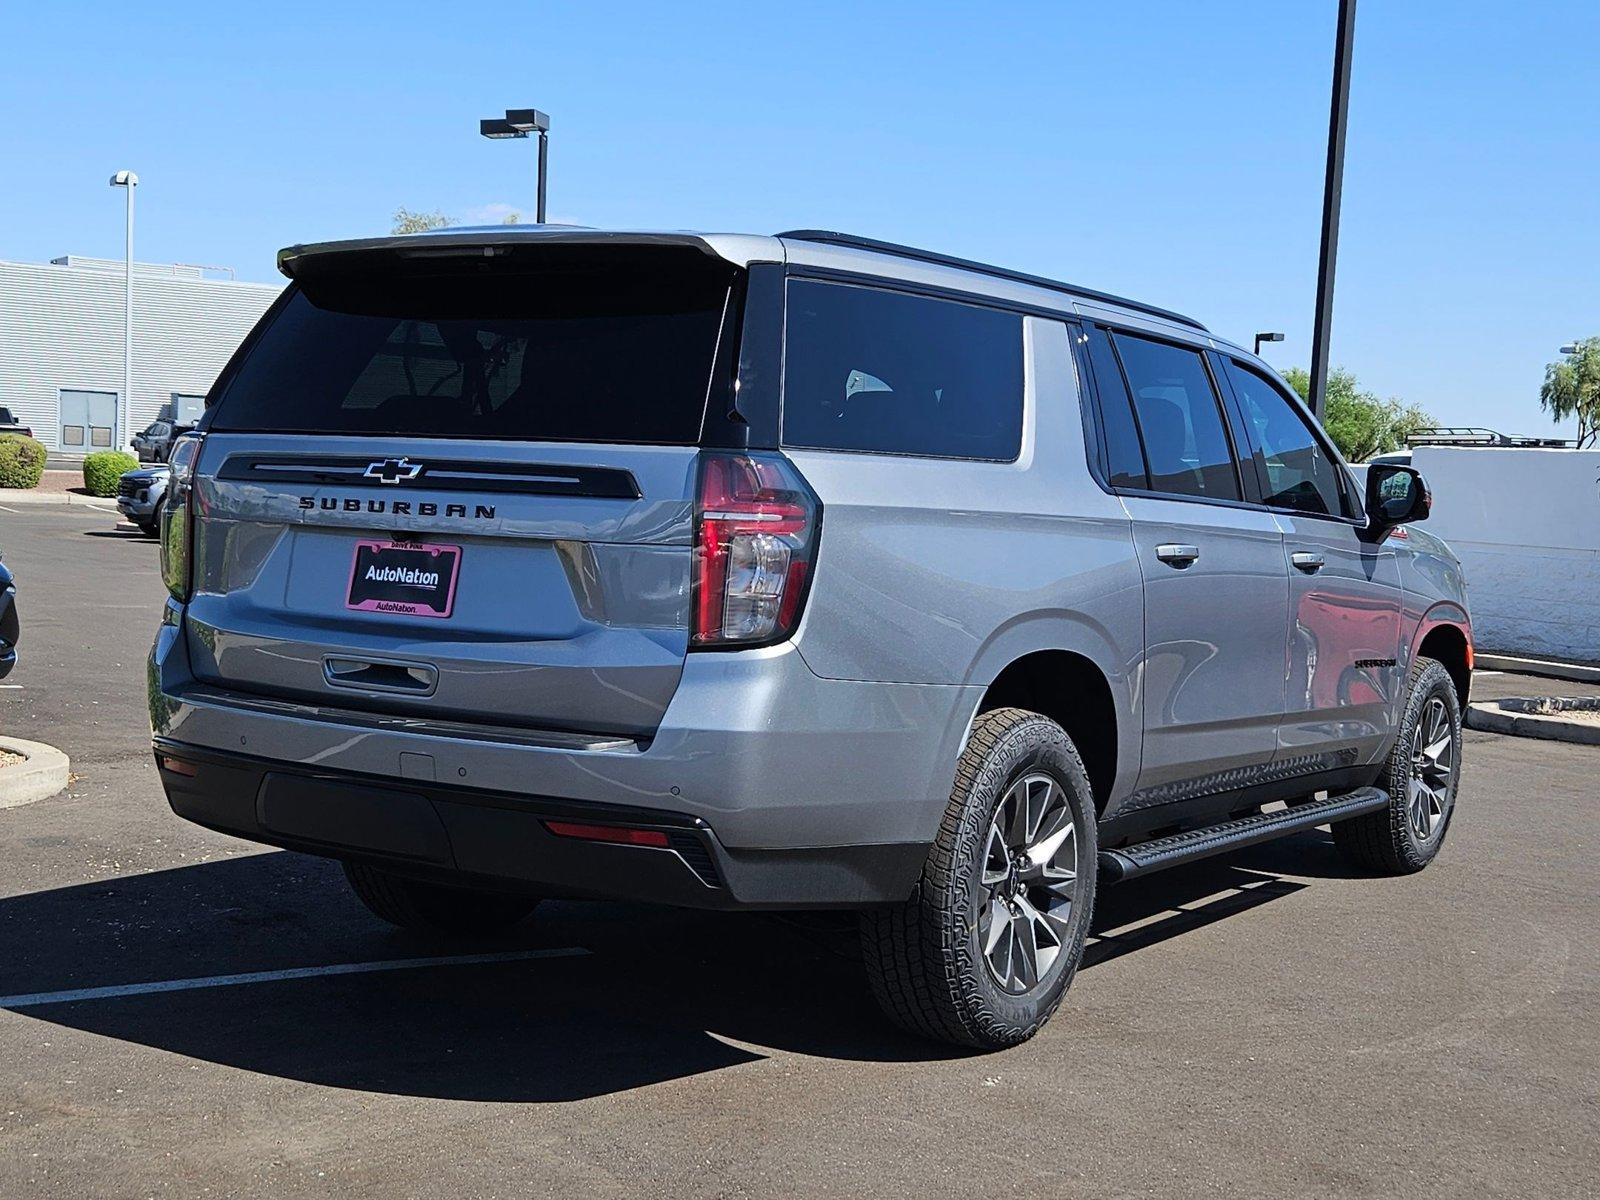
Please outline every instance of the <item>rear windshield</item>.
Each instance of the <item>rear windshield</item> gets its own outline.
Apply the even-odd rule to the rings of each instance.
[[[544,270],[480,270],[476,265],[327,277],[298,284],[216,398],[211,427],[217,430],[675,444],[694,444],[700,434],[732,272],[720,265],[686,269],[648,258]]]

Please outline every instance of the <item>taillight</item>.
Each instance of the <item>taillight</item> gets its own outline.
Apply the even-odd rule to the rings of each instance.
[[[180,602],[187,602],[191,590],[193,525],[191,510],[191,491],[196,466],[203,440],[203,434],[186,434],[173,442],[168,461],[170,472],[163,504],[160,530],[162,575],[171,595]]]
[[[780,456],[707,451],[701,454],[697,497],[691,643],[696,648],[742,648],[784,640],[797,625],[813,567],[820,523],[820,503],[792,465]]]

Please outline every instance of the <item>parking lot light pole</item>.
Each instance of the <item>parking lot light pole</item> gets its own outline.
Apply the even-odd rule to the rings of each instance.
[[[491,139],[526,138],[531,133],[538,133],[536,223],[543,225],[546,220],[546,192],[549,116],[538,109],[530,109],[507,109],[504,118],[484,119],[480,121],[480,134]]]
[[[1259,358],[1262,342],[1276,343],[1285,341],[1285,335],[1281,332],[1258,332],[1254,338],[1254,354]]]
[[[125,449],[129,441],[128,431],[131,427],[133,331],[133,283],[134,193],[139,181],[135,172],[124,170],[115,173],[109,180],[110,186],[126,188],[124,350],[123,395],[118,407],[115,434],[117,449]]]
[[[1339,227],[1356,10],[1356,0],[1339,0],[1318,276],[1310,386],[1311,410],[1320,422],[1324,414]]]

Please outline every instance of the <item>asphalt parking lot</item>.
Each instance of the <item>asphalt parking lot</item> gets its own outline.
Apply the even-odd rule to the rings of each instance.
[[[968,1056],[898,1036],[878,1018],[844,932],[824,924],[613,905],[549,904],[510,941],[441,947],[381,926],[349,895],[336,865],[208,834],[170,815],[148,756],[142,665],[161,603],[155,545],[91,508],[6,511],[0,499],[0,550],[19,578],[24,660],[0,694],[0,730],[66,749],[76,776],[68,792],[0,816],[0,1196],[868,1196],[1123,1195],[1580,1196],[1600,1191],[1600,818],[1593,785],[1600,749],[1469,733],[1459,811],[1441,858],[1424,874],[1402,879],[1353,878],[1321,831],[1104,892],[1088,962],[1057,1019],[1033,1042],[1004,1054]],[[257,973],[269,978],[179,990],[59,997],[60,992]],[[305,970],[466,954],[492,960],[345,974]],[[1595,690],[1485,674],[1480,693]]]

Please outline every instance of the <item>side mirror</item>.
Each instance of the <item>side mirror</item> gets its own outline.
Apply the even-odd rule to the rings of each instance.
[[[1376,541],[1397,526],[1427,520],[1431,507],[1431,494],[1422,475],[1412,467],[1396,464],[1372,464],[1367,468],[1365,506],[1368,517],[1368,533]]]

